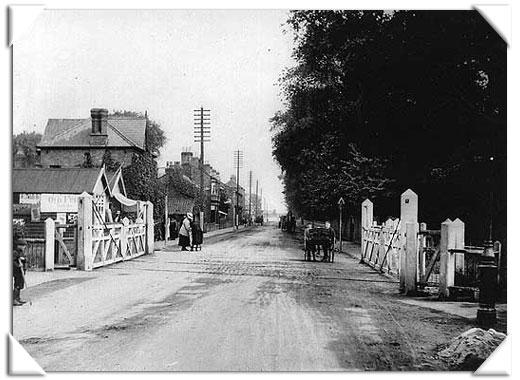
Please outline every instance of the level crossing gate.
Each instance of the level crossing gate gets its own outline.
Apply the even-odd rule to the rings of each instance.
[[[154,237],[153,204],[149,202],[137,202],[138,213],[135,221],[131,221],[126,218],[120,223],[110,223],[105,220],[103,208],[88,194],[84,193],[80,197],[78,207],[78,269],[89,270],[117,262],[132,259],[148,253],[152,253],[154,248]]]

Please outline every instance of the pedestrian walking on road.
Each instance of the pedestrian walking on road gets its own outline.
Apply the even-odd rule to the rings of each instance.
[[[191,244],[192,236],[192,231],[191,226],[190,224],[193,219],[193,214],[191,213],[187,213],[186,216],[182,222],[182,224],[179,231],[179,240],[178,245],[182,247],[180,251],[188,251],[187,247],[192,245]]]
[[[192,233],[192,243],[191,250],[199,250],[200,252],[202,241],[203,243],[203,231],[200,225],[199,221],[196,220],[191,223]]]
[[[20,297],[20,293],[26,284],[25,279],[26,264],[25,251],[27,243],[24,239],[20,239],[16,238],[14,242],[13,257],[13,278],[14,282],[13,287],[13,306],[20,306],[27,302],[23,301]]]

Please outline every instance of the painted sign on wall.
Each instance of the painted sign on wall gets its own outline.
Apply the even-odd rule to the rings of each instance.
[[[78,212],[78,203],[79,195],[73,194],[41,194],[41,212]]]
[[[40,194],[29,194],[21,193],[20,196],[19,203],[22,204],[38,204],[40,201]]]

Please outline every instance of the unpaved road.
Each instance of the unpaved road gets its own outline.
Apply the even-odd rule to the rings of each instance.
[[[437,370],[446,368],[432,356],[436,347],[469,328],[468,321],[444,313],[399,302],[396,283],[345,255],[337,256],[334,264],[304,262],[298,239],[269,226],[213,238],[205,244],[201,252],[179,252],[178,247],[100,269],[74,278],[45,283],[26,290],[24,294],[33,304],[13,309],[14,335],[46,371],[323,371],[368,370]]]

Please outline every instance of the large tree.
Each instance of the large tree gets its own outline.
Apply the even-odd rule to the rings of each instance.
[[[23,167],[33,167],[39,163],[39,159],[37,151],[36,146],[40,141],[42,137],[41,133],[31,132],[24,132],[13,136],[13,148],[12,150],[13,166],[16,165]]]
[[[398,195],[409,187],[419,193],[421,220],[437,224],[447,217],[459,217],[471,225],[468,230],[482,238],[489,218],[489,199],[492,192],[495,224],[498,234],[505,239],[506,81],[506,44],[476,11],[292,11],[287,23],[295,35],[294,57],[297,64],[282,75],[281,82],[287,108],[272,119],[274,132],[274,154],[284,174],[286,196],[289,206],[304,215],[330,213],[339,195],[347,199],[356,215],[362,198],[369,197],[376,201],[376,212],[382,217],[398,214]]]

